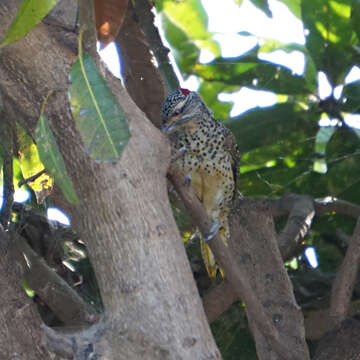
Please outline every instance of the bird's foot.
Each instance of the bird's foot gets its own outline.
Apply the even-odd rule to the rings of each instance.
[[[191,174],[186,174],[185,177],[184,185],[189,186],[191,185]]]
[[[216,218],[215,217],[214,222],[209,230],[205,235],[204,233],[204,241],[207,242],[214,238],[217,234],[220,228],[220,223],[218,218]]]
[[[189,149],[185,146],[182,147],[177,151],[176,152],[173,156],[171,160],[171,162],[174,162],[183,156],[188,150]]]

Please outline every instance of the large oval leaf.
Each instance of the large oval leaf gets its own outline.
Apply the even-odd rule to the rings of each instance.
[[[60,153],[54,137],[50,128],[45,114],[41,114],[41,115],[35,130],[35,135],[37,143],[37,148],[42,162],[49,173],[54,177],[55,181],[59,186],[63,192],[68,201],[74,204],[78,203],[78,199],[77,197],[71,181],[66,172],[64,161]]]
[[[304,94],[311,93],[311,87],[303,76],[293,75],[291,71],[285,67],[254,58],[252,54],[251,56],[242,56],[234,58],[218,58],[208,64],[198,64],[195,66],[196,74],[202,78],[209,81],[218,81],[223,82],[229,85],[239,85],[246,86],[257,89],[266,89],[281,94]]]
[[[21,38],[27,34],[31,29],[41,22],[41,21],[51,10],[56,4],[58,0],[23,0],[18,10],[17,14],[0,46],[2,47],[11,43]]]
[[[101,161],[111,161],[117,159],[121,154],[129,139],[130,135],[125,115],[122,109],[107,86],[104,80],[97,70],[95,63],[88,54],[79,52],[79,56],[73,65],[71,73],[70,98],[73,116],[85,147],[91,158]]]

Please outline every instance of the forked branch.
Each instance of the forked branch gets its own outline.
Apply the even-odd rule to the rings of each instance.
[[[209,245],[217,260],[226,274],[227,279],[237,296],[245,302],[249,316],[256,322],[259,330],[269,342],[279,357],[285,359],[304,360],[281,340],[278,331],[266,315],[264,308],[257,297],[248,279],[242,277],[236,262],[229,249],[223,242],[217,234],[212,240],[208,242]],[[192,187],[185,185],[185,177],[174,163],[169,167],[168,176],[182,200],[189,214],[203,235],[207,234],[213,224],[195,193]]]

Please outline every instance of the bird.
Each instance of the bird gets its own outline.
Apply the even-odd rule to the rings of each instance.
[[[161,111],[162,124],[161,128],[163,132],[169,136],[172,147],[173,159],[184,173],[188,183],[193,187],[197,196],[202,203],[207,213],[213,221],[213,225],[206,237],[200,238],[200,247],[206,270],[211,278],[215,278],[218,271],[224,276],[223,271],[218,265],[207,243],[217,232],[222,240],[227,245],[230,237],[229,222],[229,216],[234,204],[236,196],[240,161],[240,152],[234,136],[224,124],[215,119],[213,113],[206,105],[198,93],[184,88],[179,88],[169,93],[163,103]]]

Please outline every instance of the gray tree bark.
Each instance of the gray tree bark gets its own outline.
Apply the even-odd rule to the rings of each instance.
[[[57,92],[50,98],[46,111],[68,171],[81,202],[78,206],[65,205],[62,198],[54,199],[64,205],[71,217],[73,227],[79,232],[86,243],[99,284],[105,307],[106,323],[105,338],[110,345],[111,359],[220,359],[221,357],[212,337],[192,275],[182,242],[172,215],[167,194],[166,172],[170,157],[170,149],[167,141],[136,106],[117,80],[113,79],[105,70],[101,69],[106,78],[116,91],[115,95],[127,115],[131,134],[131,139],[120,159],[112,163],[97,163],[89,158],[82,144],[70,111],[67,97],[68,77],[72,63],[75,59],[76,35],[67,29],[57,26],[40,24],[24,38],[0,51],[0,91],[7,121],[17,120],[31,132],[37,122],[42,101],[50,89]],[[0,33],[5,33],[20,1],[4,0],[0,6]],[[72,3],[74,15],[76,7]]]
[[[0,300],[1,304],[0,309],[0,359],[9,359],[46,360],[50,358],[49,352],[41,344],[41,333],[40,329],[41,319],[35,308],[22,287],[20,286],[16,263],[13,260],[11,252],[10,240],[0,225]]]

